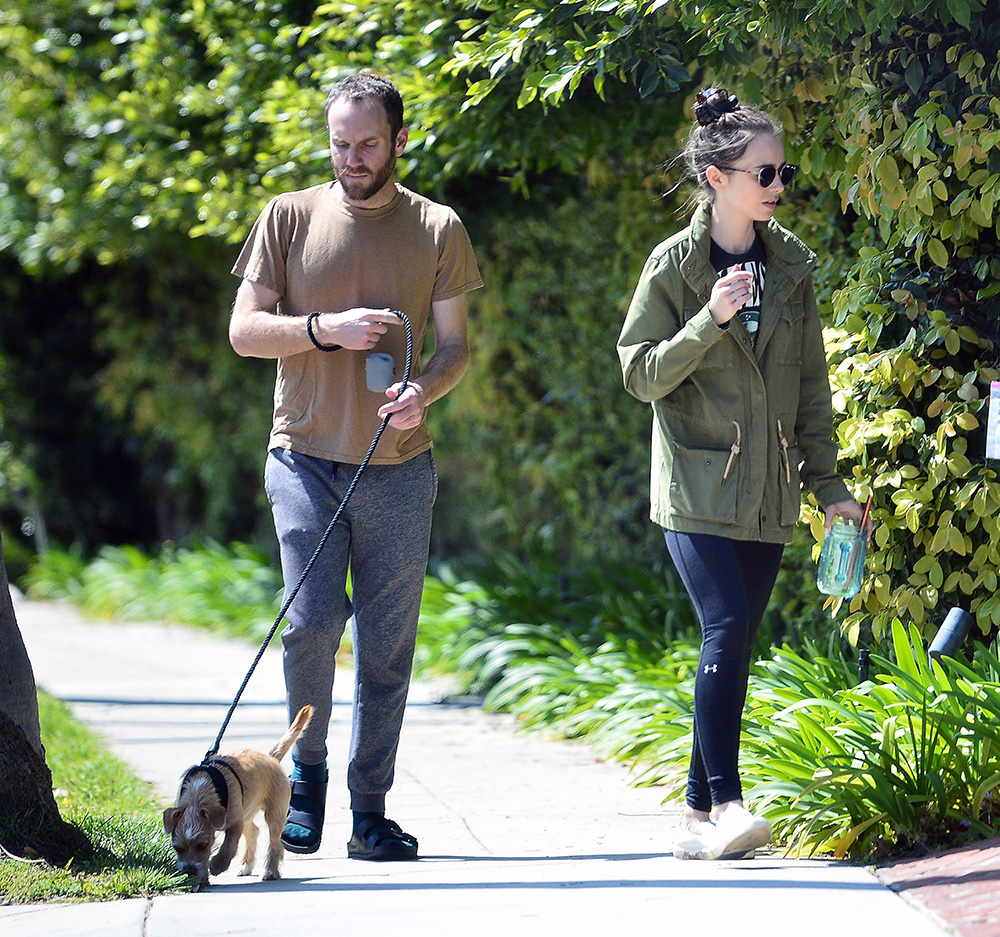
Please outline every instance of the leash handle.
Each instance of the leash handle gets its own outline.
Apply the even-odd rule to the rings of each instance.
[[[296,596],[327,542],[342,514],[364,470],[367,466],[391,417],[387,415],[383,419],[362,462],[346,491],[343,499],[291,592],[287,595],[275,620],[259,649],[226,715],[212,748],[206,753],[204,761],[208,761],[218,753],[222,739],[245,689],[258,664]],[[402,322],[406,335],[406,361],[399,394],[403,393],[408,385],[412,362],[412,330],[410,320],[401,310],[391,310]]]

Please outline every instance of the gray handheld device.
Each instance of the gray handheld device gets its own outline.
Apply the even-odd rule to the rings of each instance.
[[[366,381],[368,390],[373,392],[382,393],[395,381],[395,364],[393,356],[387,353],[379,352],[372,352],[366,357]]]

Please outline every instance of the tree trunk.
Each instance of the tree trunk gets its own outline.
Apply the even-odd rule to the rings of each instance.
[[[15,617],[2,551],[0,538],[0,686],[0,843],[11,854],[25,856],[41,856],[54,864],[63,865],[72,857],[82,855],[90,850],[90,843],[81,831],[62,820],[53,796],[51,773],[46,763],[40,736],[36,689],[33,673]]]
[[[0,669],[0,710],[19,728],[29,743],[40,756],[44,757],[44,750],[40,738],[36,686],[31,665],[17,624],[2,552],[2,538],[0,538]]]

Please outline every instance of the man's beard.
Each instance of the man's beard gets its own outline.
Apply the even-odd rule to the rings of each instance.
[[[367,200],[376,194],[392,178],[396,162],[396,156],[394,152],[379,169],[372,175],[357,179],[352,179],[347,175],[348,171],[347,167],[336,175],[346,195],[353,201],[359,202]]]

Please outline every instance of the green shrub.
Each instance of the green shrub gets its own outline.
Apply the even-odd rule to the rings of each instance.
[[[485,709],[512,712],[523,727],[558,732],[562,737],[586,739],[603,757],[636,765],[640,772],[637,784],[659,783],[668,774],[686,773],[686,753],[690,751],[693,676],[698,661],[699,647],[678,644],[654,663],[648,662],[648,647],[638,652],[634,641],[622,643],[613,638],[591,652],[569,635],[546,626],[512,625],[470,651],[469,659],[478,658],[487,677],[496,681],[484,700]]]
[[[638,559],[648,562],[664,554],[662,536],[649,519],[649,449],[651,410],[624,392],[615,346],[631,293],[648,252],[684,220],[668,216],[671,207],[643,188],[621,191],[595,186],[586,191],[564,181],[559,189],[527,203],[505,197],[468,218],[486,286],[470,296],[471,364],[465,380],[429,411],[442,484],[433,537],[435,554],[488,563],[497,551],[531,561],[551,555],[565,566]]]
[[[746,713],[742,769],[749,799],[773,822],[776,838],[795,854],[819,851],[864,858],[941,848],[992,835],[1000,815],[1000,663],[994,650],[978,647],[973,666],[963,661],[929,662],[916,625],[907,630],[895,619],[891,629],[896,662],[873,655],[874,679],[854,687],[841,661],[806,660],[786,650],[759,664],[751,684]]]
[[[977,337],[972,327],[951,325],[943,312],[929,310],[906,290],[907,330],[893,339],[887,326],[874,336],[860,314],[849,313],[833,348],[836,364],[831,375],[842,457],[854,465],[852,482],[860,501],[874,492],[872,515],[875,525],[872,553],[861,592],[848,602],[827,602],[836,608],[845,605],[844,627],[855,644],[860,627],[869,624],[876,641],[887,635],[889,622],[898,617],[914,621],[929,638],[943,609],[959,605],[975,614],[983,637],[1000,627],[1000,597],[997,593],[1000,528],[1000,479],[984,460],[977,435],[989,384],[1000,372],[984,363],[993,355],[991,343]],[[814,536],[821,539],[821,518],[812,514]],[[873,302],[867,303],[863,315],[876,315]]]
[[[589,655],[610,640],[627,650],[641,665],[656,666],[670,642],[681,639],[689,643],[696,640],[698,625],[685,594],[672,571],[610,561],[568,570],[552,558],[527,563],[511,555],[496,555],[488,564],[468,569],[469,580],[460,580],[452,570],[442,569],[440,579],[427,577],[417,652],[417,668],[452,670],[460,677],[466,690],[485,693],[499,677],[504,667],[488,650],[495,645],[502,655],[513,626],[535,628],[577,645]]]
[[[131,546],[103,548],[95,559],[85,564],[70,554],[51,551],[43,555],[27,577],[29,595],[39,598],[71,598],[84,612],[104,619],[165,621],[186,624],[259,640],[263,638],[279,611],[282,588],[281,577],[264,554],[249,546],[237,543],[228,549],[211,542],[197,548],[165,548],[159,556],[150,556]]]
[[[997,252],[1000,118],[1000,29],[995,18],[978,16],[979,4],[932,4],[912,13],[882,0],[850,11],[857,41],[841,42],[842,25],[833,27],[817,18],[800,26],[820,48],[833,52],[826,75],[812,74],[787,90],[786,126],[807,129],[812,145],[798,157],[805,172],[830,181],[845,213],[856,212],[869,227],[855,263],[832,302],[835,367],[832,375],[841,459],[859,497],[874,493],[875,541],[867,584],[850,605],[843,624],[854,639],[860,627],[870,625],[876,641],[887,639],[892,619],[913,620],[927,636],[944,609],[960,604],[976,616],[980,635],[987,638],[1000,628],[998,529],[1000,478],[984,457],[982,433],[989,382],[997,378],[1000,256]],[[782,61],[765,62],[761,77],[784,74]]]
[[[37,555],[21,581],[30,597],[38,600],[51,599],[72,598],[79,591],[86,564],[82,556],[76,551],[63,551],[51,549]]]

